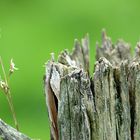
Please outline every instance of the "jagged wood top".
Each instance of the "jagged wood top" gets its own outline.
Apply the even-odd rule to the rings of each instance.
[[[97,43],[96,50],[96,60],[94,72],[91,76],[90,74],[89,61],[89,39],[87,34],[80,44],[79,40],[75,40],[74,48],[71,54],[66,50],[60,53],[58,59],[55,63],[54,59],[50,60],[47,65],[46,70],[45,88],[46,92],[46,101],[49,113],[51,129],[51,138],[55,140],[61,140],[66,139],[70,140],[79,139],[92,140],[96,139],[97,140],[114,139],[119,140],[135,138],[139,136],[139,131],[138,127],[132,125],[132,121],[131,120],[133,116],[132,109],[134,109],[134,112],[137,118],[139,113],[138,105],[136,102],[133,106],[134,99],[129,101],[130,96],[134,97],[135,96],[139,98],[136,89],[134,93],[135,86],[138,86],[138,82],[136,78],[131,77],[132,74],[137,75],[136,70],[132,71],[132,67],[136,66],[139,67],[140,46],[138,42],[135,52],[135,56],[131,56],[130,45],[122,40],[119,40],[117,43],[113,44],[111,40],[103,30],[102,37],[102,43],[100,47]],[[135,116],[133,122],[137,121]],[[133,80],[129,82],[128,79],[133,79]],[[48,89],[47,84],[50,84]],[[134,81],[135,85],[131,83]],[[137,107],[135,110],[135,105]]]

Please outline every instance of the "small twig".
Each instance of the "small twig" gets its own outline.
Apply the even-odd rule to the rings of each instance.
[[[2,68],[2,72],[3,72],[6,85],[8,85],[7,77],[6,74],[3,62],[1,56],[0,57],[0,63]]]
[[[12,103],[11,91],[10,91],[8,82],[5,70],[3,62],[1,56],[0,57],[0,62],[2,69],[5,81],[6,85],[8,88],[9,89],[4,90],[4,92],[6,96],[10,109],[10,110],[12,114],[16,129],[19,131],[19,128],[17,120],[16,115],[14,108],[13,101]]]
[[[9,104],[10,109],[12,114],[15,125],[16,128],[19,132],[19,128],[18,123],[16,118],[16,114],[14,108],[11,95],[10,90],[9,91],[7,95],[7,100]]]

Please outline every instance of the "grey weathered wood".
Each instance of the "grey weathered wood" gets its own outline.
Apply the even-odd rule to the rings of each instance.
[[[99,140],[116,140],[116,133],[115,116],[115,102],[116,90],[114,87],[113,69],[113,68],[109,61],[108,62],[105,58],[101,58],[97,64],[96,64],[94,76],[95,99],[95,103],[97,112],[99,119],[99,130],[98,128],[99,134]]]
[[[131,127],[131,137],[135,140],[139,139],[140,137],[140,101],[139,103],[140,99],[140,94],[139,96],[140,92],[140,63],[138,62],[132,62],[132,64],[130,66],[129,82],[130,97],[131,99],[130,98],[131,108],[131,118],[132,122]]]
[[[118,70],[115,70],[115,84],[117,91],[117,105],[116,103],[117,110],[116,108],[117,112],[116,114],[117,116],[117,134],[119,139],[122,140],[127,139],[127,140],[131,139],[131,129],[130,131],[131,125],[130,108],[129,94],[129,90],[127,78],[129,69],[128,68],[128,61],[123,61],[120,66],[119,73]]]
[[[95,109],[94,105],[92,92],[90,88],[90,81],[88,77],[87,73],[86,73],[79,69],[74,71],[62,78],[61,82],[60,95],[60,101],[58,109],[58,119],[59,135],[59,139],[66,140],[64,139],[71,140],[78,140],[76,139],[87,140],[95,139],[98,137],[97,134],[98,133],[92,133],[98,131],[96,130],[97,128],[95,122],[94,124],[95,116]]]
[[[0,119],[0,138],[4,140],[30,140],[32,139],[28,137],[22,133],[13,128]]]
[[[127,140],[131,139],[131,134],[130,130],[131,124],[130,113],[129,92],[128,84],[127,80],[128,62],[123,61],[121,64],[119,68],[114,68],[113,66],[109,61],[104,58],[100,58],[100,59],[96,65],[95,70],[94,77],[93,82],[94,80],[95,99],[95,103],[99,118],[99,139],[101,140],[108,139],[113,140],[117,139],[122,140]]]
[[[59,55],[58,62],[51,61],[53,66],[47,65],[46,75],[50,74],[50,80],[46,79],[50,85],[52,95],[55,99],[53,102],[53,104],[57,105],[56,114],[56,124],[58,137],[56,138],[53,132],[52,140],[91,140],[140,140],[140,72],[140,43],[138,43],[135,52],[134,56],[131,55],[130,49],[130,45],[121,40],[120,40],[114,45],[110,39],[103,30],[102,37],[102,45],[97,44],[96,49],[96,61],[92,77],[90,77],[89,72],[89,41],[87,36],[83,39],[81,43],[77,40],[75,40],[75,44],[72,53],[70,53],[66,50]],[[53,109],[52,104],[48,102],[48,99],[46,99],[48,110]],[[46,96],[48,96],[48,92],[46,92]],[[52,120],[51,116],[49,120]],[[50,123],[50,124],[52,128],[52,123]]]

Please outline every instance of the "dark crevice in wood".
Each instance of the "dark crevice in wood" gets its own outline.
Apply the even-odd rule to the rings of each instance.
[[[116,140],[119,140],[118,136],[118,132],[116,127]]]
[[[136,85],[135,81],[136,80],[132,81],[128,81],[130,82],[129,93],[130,99],[129,97],[130,101],[130,108],[131,122],[131,140],[134,140],[134,134],[135,128],[134,128],[136,124],[135,125],[136,121],[135,123],[135,85],[134,87],[133,88],[132,83],[133,82],[133,84]],[[135,76],[134,74],[133,76]]]
[[[71,140],[71,128],[72,130],[71,125],[71,111],[69,97],[69,91],[67,86],[67,91],[66,91],[68,103],[68,109],[69,113],[68,111],[69,115],[69,119],[70,123],[69,134],[70,137],[68,138]],[[68,83],[67,78],[66,80],[67,85]]]
[[[93,97],[95,97],[94,84],[93,80],[94,79],[90,78],[90,88],[92,92]]]
[[[117,122],[119,126],[120,127],[121,127],[123,119],[122,121],[122,102],[121,95],[121,91],[120,82],[121,84],[120,77],[120,73],[119,69],[115,68],[114,69],[114,73],[113,74],[114,80],[115,84],[114,82],[115,85],[114,86],[116,89],[117,93],[115,97],[116,102],[117,102],[116,106],[115,110],[116,108],[116,113],[118,117],[118,122]],[[120,128],[119,129],[120,132]]]

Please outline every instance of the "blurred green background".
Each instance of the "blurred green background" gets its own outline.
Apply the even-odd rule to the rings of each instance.
[[[91,64],[92,66],[94,62],[95,50],[95,42],[101,40],[101,32],[102,28],[106,28],[108,35],[111,36],[113,41],[115,41],[119,38],[122,38],[126,41],[130,42],[132,46],[135,46],[137,41],[139,41],[140,33],[140,0],[69,0],[71,1],[63,0],[0,0],[0,54],[2,57],[8,74],[10,58],[13,58],[19,70],[12,75],[10,82],[14,104],[20,128],[21,131],[33,138],[39,138],[42,140],[49,140],[49,127],[47,111],[45,103],[43,86],[44,64],[50,57],[50,53],[54,52],[57,56],[60,51],[65,48],[71,49],[73,46],[73,40],[76,38],[80,39],[88,32],[90,36]],[[8,123],[14,126],[10,111],[4,95],[0,93],[0,117]],[[1,68],[0,70],[0,74],[2,74]]]

